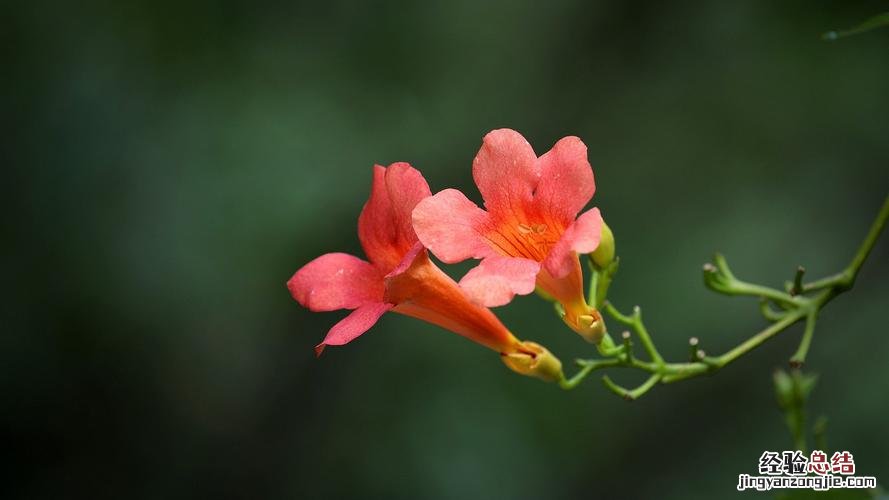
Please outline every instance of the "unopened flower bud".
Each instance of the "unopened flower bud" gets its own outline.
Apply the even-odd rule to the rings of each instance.
[[[548,382],[557,381],[563,379],[562,364],[558,358],[557,358],[545,348],[536,343],[528,341],[524,341],[516,351],[511,353],[502,353],[501,358],[507,367],[520,374],[536,377]]]
[[[714,291],[721,293],[728,293],[730,290],[730,285],[728,277],[723,273],[717,267],[710,263],[705,263],[702,268],[704,281],[705,286]]]
[[[778,370],[773,374],[774,387],[779,404],[783,409],[798,408],[802,408],[806,400],[814,387],[817,380],[817,375],[809,374],[805,374],[797,370],[788,373],[782,370]]]
[[[599,245],[596,249],[590,256],[595,265],[603,269],[607,267],[614,260],[615,252],[615,244],[613,234],[609,227],[603,220]]]

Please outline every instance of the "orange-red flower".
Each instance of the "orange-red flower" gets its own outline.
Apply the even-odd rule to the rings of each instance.
[[[491,307],[506,304],[517,294],[529,294],[537,286],[562,304],[566,323],[590,341],[598,342],[604,331],[601,315],[586,303],[582,273],[578,254],[594,252],[599,243],[603,222],[597,207],[577,215],[595,193],[595,183],[585,144],[576,137],[566,137],[558,141],[549,152],[538,158],[530,145],[520,133],[509,129],[498,129],[487,134],[473,164],[473,177],[484,200],[484,211],[455,189],[446,189],[419,203],[413,213],[413,224],[420,241],[445,263],[455,263],[471,258],[483,260],[460,281],[461,286],[478,303]]]
[[[408,315],[443,327],[500,353],[504,362],[515,371],[549,380],[561,379],[561,363],[544,348],[532,342],[518,341],[490,310],[472,301],[457,284],[430,261],[426,249],[419,243],[411,223],[411,214],[418,202],[432,194],[421,173],[406,163],[396,163],[386,168],[375,165],[371,195],[360,216],[358,225],[359,239],[370,262],[342,253],[331,253],[320,256],[297,271],[288,282],[289,291],[299,303],[313,311],[329,311],[339,309],[353,309],[352,313],[335,325],[315,350],[319,355],[326,345],[344,345],[364,333],[387,311]]]

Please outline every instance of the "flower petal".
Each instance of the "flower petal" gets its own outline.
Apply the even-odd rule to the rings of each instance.
[[[531,201],[540,177],[540,172],[535,154],[532,147],[522,135],[512,129],[498,129],[489,133],[484,137],[482,146],[473,162],[473,177],[484,200],[485,207],[496,219],[500,213],[508,214],[522,213]]]
[[[579,216],[566,230],[550,251],[544,263],[544,267],[554,278],[561,278],[570,273],[573,267],[573,253],[584,254],[592,252],[598,247],[601,235],[602,219],[598,208],[593,208]]]
[[[400,262],[404,254],[409,251],[417,240],[411,221],[411,213],[418,202],[432,193],[421,173],[406,163],[395,163],[387,168],[378,165],[374,165],[373,182],[370,196],[359,217],[358,228],[361,244],[370,261],[386,274]]]
[[[415,262],[420,254],[425,252],[425,248],[421,242],[417,242],[402,258],[402,259],[398,265],[384,277],[384,283],[385,281],[407,272]],[[424,255],[423,257],[428,260],[428,256]]]
[[[492,255],[482,260],[478,266],[472,269],[461,279],[459,284],[473,301],[487,307],[494,307],[508,304],[516,294],[523,295],[534,292],[536,277],[540,269],[540,264],[530,259],[506,257],[497,255]]]
[[[499,352],[512,352],[518,341],[490,310],[474,302],[456,282],[438,268],[429,258],[425,248],[419,245],[421,250],[406,269],[393,271],[387,278],[386,302],[396,304],[392,310],[442,327]]]
[[[354,256],[343,253],[328,253],[311,261],[296,272],[287,284],[293,298],[305,307],[313,311],[328,311],[340,309],[354,309],[368,302],[378,302],[382,300],[384,289],[383,279],[379,271],[371,264]]]
[[[577,137],[570,136],[561,139],[545,154],[538,159],[541,172],[541,178],[534,196],[534,201],[539,210],[552,216],[568,225],[592,197],[595,191],[594,175],[587,157],[587,146]]]
[[[357,308],[331,328],[322,343],[318,344],[315,348],[316,355],[320,356],[325,347],[329,345],[343,345],[353,340],[364,333],[377,322],[381,315],[383,314],[394,306],[390,304],[380,302],[378,303],[367,303]]]
[[[417,240],[412,223],[412,213],[418,203],[432,194],[427,182],[420,172],[407,163],[400,162],[391,164],[386,170],[385,179],[392,210],[392,222],[397,226],[397,230],[400,240],[408,243],[409,250]]]
[[[489,215],[471,201],[460,191],[453,189],[446,189],[420,202],[413,211],[413,225],[419,240],[434,254],[445,263],[455,263],[471,258],[482,258],[490,254],[493,250],[484,242],[482,230],[489,222]]]

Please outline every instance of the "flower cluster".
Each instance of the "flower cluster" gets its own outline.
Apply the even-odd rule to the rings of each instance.
[[[539,343],[518,340],[488,308],[508,304],[514,296],[537,291],[562,305],[564,323],[590,342],[599,343],[606,330],[600,313],[585,300],[583,274],[578,255],[596,252],[602,236],[611,237],[597,208],[580,213],[593,196],[595,184],[585,145],[576,137],[561,138],[547,154],[537,157],[529,143],[515,130],[501,129],[488,133],[473,163],[473,177],[485,202],[482,210],[458,190],[446,189],[433,195],[421,173],[406,163],[374,167],[371,194],[358,219],[358,236],[368,260],[342,253],[324,254],[299,269],[287,283],[293,298],[311,311],[353,310],[332,328],[316,349],[318,356],[327,345],[344,345],[364,333],[385,313],[390,311],[414,317],[450,330],[497,352],[511,370],[550,381],[564,380],[560,361]],[[481,262],[456,283],[429,259],[429,252],[447,264],[478,258]]]

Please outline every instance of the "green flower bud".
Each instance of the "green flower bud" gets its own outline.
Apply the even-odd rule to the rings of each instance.
[[[607,224],[603,220],[599,245],[596,249],[590,256],[595,265],[604,269],[614,260],[615,254],[615,245],[613,233]]]

